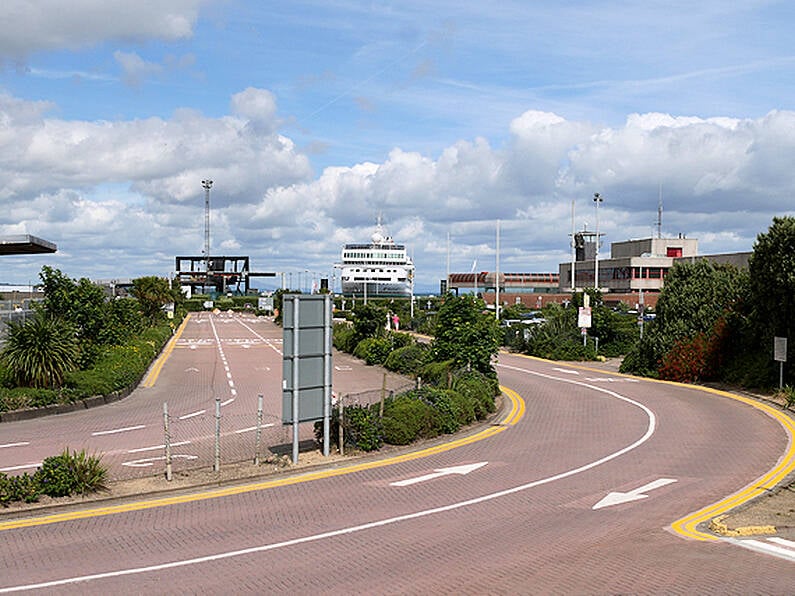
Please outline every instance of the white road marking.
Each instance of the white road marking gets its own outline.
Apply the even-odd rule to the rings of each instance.
[[[149,447],[139,448],[128,450],[127,453],[138,453],[147,451],[160,450],[164,449],[166,445],[158,445]],[[192,443],[189,441],[183,441],[179,442],[171,443],[171,447],[183,446]]]
[[[730,538],[726,540],[747,549],[795,562],[795,542],[776,537],[769,537],[765,539],[746,539]]]
[[[38,462],[36,463],[32,463],[14,466],[2,468],[0,468],[0,472],[7,472],[20,470],[33,468],[37,468],[42,465],[42,462]]]
[[[235,401],[235,398],[231,398],[229,399],[224,401],[220,403],[220,406],[225,406]],[[299,417],[300,419],[300,414]]]
[[[568,374],[577,375],[581,374],[579,372],[575,370],[556,367],[553,367],[553,370]]]
[[[25,442],[20,442],[4,444],[0,444],[0,448],[11,448],[15,447],[26,446],[30,444],[30,442],[24,441]]]
[[[146,428],[146,425],[139,425],[135,426],[121,428],[102,431],[97,431],[90,434],[93,436],[98,436],[114,434],[131,431],[138,430]]]
[[[194,417],[202,415],[206,413],[206,409],[204,409],[192,413],[181,416],[177,419],[181,420],[185,420]]]
[[[628,492],[610,492],[592,507],[593,510],[642,499],[649,498],[645,493],[655,489],[660,488],[677,481],[676,479],[664,478],[660,478]]]
[[[156,461],[165,461],[165,456],[159,456],[161,457],[147,458],[122,463],[123,466],[134,467],[152,467]],[[193,460],[198,459],[198,456],[190,455],[184,455],[176,454],[172,455],[172,459],[188,459]],[[5,590],[0,589],[0,594]]]
[[[554,380],[582,385],[624,401],[639,408],[645,412],[648,418],[647,430],[639,439],[623,448],[598,460],[558,474],[507,489],[447,505],[374,521],[359,525],[297,538],[281,542],[260,545],[243,549],[148,566],[66,578],[33,584],[22,585],[0,588],[0,593],[55,587],[106,578],[126,576],[189,566],[275,550],[351,534],[460,509],[490,501],[576,475],[589,470],[621,456],[640,446],[650,439],[656,427],[656,417],[648,407],[631,399],[606,389],[571,380],[506,365],[497,365],[510,369]]]
[[[489,462],[479,462],[479,463],[456,466],[436,469],[435,471],[421,476],[390,483],[390,486],[404,487],[449,475],[465,475],[486,465]]]
[[[256,426],[237,430],[233,432],[236,434],[240,434],[248,432],[255,431],[257,427]],[[260,428],[266,428],[275,426],[275,424],[273,423],[265,423],[267,424],[263,424]]]

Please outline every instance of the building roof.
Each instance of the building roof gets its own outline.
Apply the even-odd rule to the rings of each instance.
[[[16,235],[14,236],[0,237],[0,255],[14,255],[37,254],[55,253],[57,249],[55,244],[31,235]]]

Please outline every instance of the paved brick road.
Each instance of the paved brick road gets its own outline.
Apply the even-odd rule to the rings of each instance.
[[[792,594],[795,563],[740,548],[728,542],[685,539],[670,529],[672,522],[747,485],[776,465],[790,439],[775,420],[745,405],[696,390],[577,371],[563,372],[558,364],[501,355],[500,382],[520,394],[526,406],[523,418],[484,439],[468,441],[453,449],[341,475],[334,471],[310,481],[246,491],[228,491],[226,496],[70,519],[32,527],[0,530],[0,587],[62,580],[68,583],[46,586],[47,593],[148,593],[431,594]],[[649,491],[646,498],[596,510],[592,507],[610,491],[629,492],[662,477],[677,481]],[[488,462],[467,476],[450,475],[402,487],[393,484],[451,466]],[[105,574],[77,583],[80,576]]]

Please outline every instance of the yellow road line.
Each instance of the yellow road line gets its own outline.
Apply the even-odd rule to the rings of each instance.
[[[188,313],[179,327],[168,343],[166,347],[151,368],[141,385],[147,388],[153,387],[165,363],[169,357],[186,326],[192,314]]]
[[[500,424],[491,426],[475,434],[428,448],[384,459],[356,464],[340,468],[327,469],[295,476],[192,494],[180,495],[116,505],[30,518],[0,522],[0,531],[51,524],[61,522],[142,510],[178,504],[205,500],[286,486],[353,473],[426,457],[480,441],[502,432],[519,421],[525,412],[525,404],[521,397],[514,391],[505,387],[500,387],[511,402],[511,410]]]
[[[697,530],[698,525],[724,513],[750,500],[775,487],[787,477],[795,468],[795,421],[784,413],[771,406],[746,397],[706,387],[697,387],[698,389],[742,402],[763,411],[777,420],[785,429],[789,436],[789,443],[787,451],[782,456],[775,467],[746,487],[724,499],[674,522],[671,526],[673,531],[685,537],[703,541],[720,539],[712,535]]]
[[[651,382],[672,385],[697,390],[742,402],[766,413],[778,421],[784,428],[788,435],[788,448],[778,461],[777,465],[765,474],[744,488],[720,501],[703,508],[680,519],[671,524],[671,529],[678,534],[688,538],[704,541],[716,541],[721,539],[713,535],[697,530],[697,526],[731,510],[774,488],[795,470],[795,420],[774,407],[754,399],[707,387],[649,378],[635,377],[631,375],[594,368],[583,365],[573,365],[566,363],[568,367],[599,373],[638,379]],[[557,362],[527,355],[515,354],[523,357],[540,361],[561,364]]]

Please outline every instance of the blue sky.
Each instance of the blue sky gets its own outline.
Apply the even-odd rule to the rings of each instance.
[[[594,219],[592,193],[601,192],[600,222],[607,243],[652,235],[661,189],[664,207],[663,232],[698,238],[701,253],[746,251],[777,215],[792,214],[795,146],[795,47],[792,42],[795,6],[788,2],[484,2],[226,1],[7,0],[0,7],[4,27],[0,42],[0,235],[31,233],[58,244],[56,256],[6,257],[0,264],[0,282],[34,282],[45,263],[72,277],[109,278],[171,273],[176,255],[202,253],[204,214],[202,178],[213,178],[211,253],[250,255],[255,269],[330,276],[343,242],[367,240],[379,212],[396,240],[406,243],[416,260],[418,287],[433,291],[445,273],[448,239],[452,271],[494,269],[496,220],[501,220],[501,269],[516,271],[553,271],[568,258],[572,200],[577,228]]]

